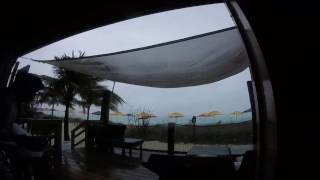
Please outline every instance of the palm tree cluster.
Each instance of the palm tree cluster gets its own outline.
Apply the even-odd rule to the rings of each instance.
[[[101,106],[102,99],[102,95],[104,91],[110,91],[105,87],[98,84],[103,80],[96,77],[89,76],[78,72],[66,70],[66,69],[58,67],[54,67],[54,74],[56,78],[45,76],[41,76],[42,79],[45,86],[45,88],[42,92],[38,94],[38,103],[45,103],[52,106],[52,116],[53,114],[55,104],[61,104],[65,106],[64,127],[64,139],[69,141],[69,108],[71,108],[75,105],[82,107],[87,114],[87,120],[89,120],[90,112],[90,106],[95,105]],[[118,94],[113,94],[109,106],[111,110],[117,110],[117,105],[124,103],[124,101]],[[65,54],[59,57],[57,55],[54,60],[66,60],[75,58],[84,57],[85,53],[83,52],[79,52],[79,56],[77,56],[72,52],[71,57]]]

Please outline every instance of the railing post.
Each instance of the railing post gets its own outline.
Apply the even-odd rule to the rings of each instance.
[[[175,144],[174,140],[175,128],[175,123],[168,123],[168,141],[167,139],[168,143],[168,153],[169,155],[173,155],[174,153],[174,142]]]
[[[55,130],[55,135],[54,144],[56,153],[55,164],[57,165],[61,165],[62,161],[62,121],[57,121],[56,125],[54,126],[56,127]]]
[[[94,141],[95,137],[94,131],[95,133],[95,128],[96,126],[91,123],[87,123],[89,124],[85,127],[85,148],[87,151],[91,151],[94,147],[95,143]]]

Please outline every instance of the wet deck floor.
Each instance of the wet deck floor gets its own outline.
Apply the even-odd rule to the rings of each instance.
[[[146,162],[151,154],[155,153],[158,154],[163,154],[165,153],[155,152],[143,151],[143,156],[141,161],[139,158],[139,150],[133,150],[132,153],[133,157],[129,157],[128,151],[125,157],[121,155],[121,149],[115,148],[115,152],[116,153],[112,154],[105,152],[94,151],[89,153],[84,150],[84,148],[79,148],[73,151],[68,150],[63,152],[62,156],[62,166],[55,171],[52,176],[47,179],[81,180],[148,180],[158,180],[159,178],[157,175],[141,165],[141,162]],[[245,149],[249,149],[252,147],[247,147],[243,148],[240,148],[240,150]],[[240,152],[238,147],[235,152]]]
[[[133,157],[127,157],[121,156],[120,150],[116,150],[114,154],[110,154],[103,152],[97,152],[85,153],[84,149],[78,149],[74,151],[63,152],[62,166],[59,172],[54,174],[54,179],[79,180],[116,180],[157,180],[158,176],[141,165],[141,161],[139,159],[139,151],[133,151]],[[146,160],[151,153],[144,152],[143,160]]]

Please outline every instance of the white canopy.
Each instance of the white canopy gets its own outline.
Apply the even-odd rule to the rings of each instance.
[[[240,35],[236,27],[229,28],[183,39],[155,45],[141,48],[106,54],[66,60],[51,60],[39,61],[86,74],[114,81],[138,85],[166,88],[183,87],[210,83],[221,80],[241,72],[248,66],[248,58]]]

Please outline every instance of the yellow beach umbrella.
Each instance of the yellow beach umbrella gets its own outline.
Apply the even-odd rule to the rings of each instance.
[[[231,113],[230,114],[235,116],[236,118],[237,121],[237,117],[243,114],[241,113],[243,112],[237,111],[235,111]]]
[[[156,117],[158,117],[150,113],[145,112],[141,112],[136,115],[138,118],[139,119],[148,119]]]
[[[111,111],[111,116],[124,116],[127,115],[123,113],[118,111],[113,111],[112,113]]]
[[[213,117],[219,115],[223,115],[221,112],[217,111],[209,111],[211,112],[206,112],[199,115],[197,116],[202,117]]]
[[[176,122],[177,118],[184,117],[184,114],[183,114],[179,112],[173,112],[169,114],[169,116],[168,114],[169,118],[174,118]]]
[[[171,118],[175,118],[184,117],[184,114],[183,114],[179,112],[173,112],[169,114],[170,119]]]
[[[136,113],[136,117],[139,117],[137,118],[142,120],[142,124],[143,126],[148,125],[149,120],[152,118],[157,117],[156,115],[149,113],[145,112],[141,112],[137,114]]]
[[[127,115],[123,113],[118,111],[114,111],[109,114],[114,117],[114,118],[118,120],[118,118],[125,116]]]

